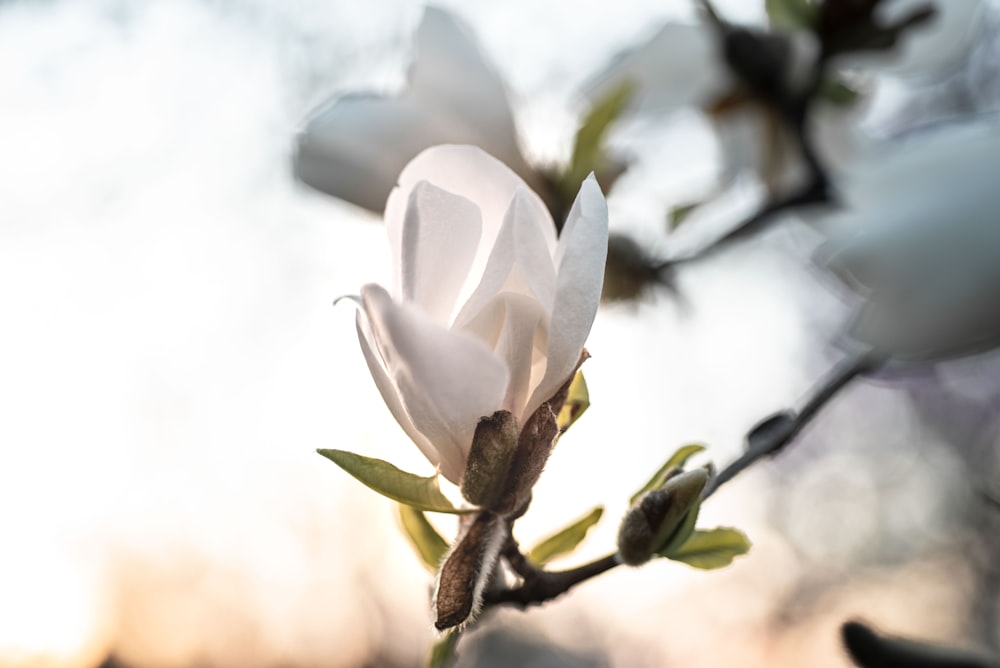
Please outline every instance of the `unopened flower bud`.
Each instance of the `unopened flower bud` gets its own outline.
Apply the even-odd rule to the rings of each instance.
[[[515,417],[509,411],[497,411],[492,416],[482,418],[476,428],[461,485],[461,492],[464,498],[474,505],[484,508],[491,508],[499,500],[508,476],[511,460],[517,447],[520,428]]]
[[[705,469],[700,468],[671,477],[662,487],[648,492],[638,499],[626,514],[619,529],[618,542],[619,555],[623,563],[636,566],[646,562],[666,546],[682,526],[688,514],[698,503],[709,476]]]

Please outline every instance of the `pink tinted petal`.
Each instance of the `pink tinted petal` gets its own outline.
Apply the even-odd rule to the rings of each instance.
[[[507,211],[516,191],[520,188],[527,188],[523,180],[501,162],[477,147],[462,145],[440,145],[425,150],[410,162],[399,176],[400,192],[407,195],[419,181],[426,180],[449,192],[469,199],[480,207],[483,229],[479,252],[471,272],[472,277],[480,275],[485,266],[489,253],[502,226]],[[541,199],[530,191],[523,206],[530,208],[539,219],[548,223],[540,226],[548,247],[554,249],[556,244],[554,226],[549,213]]]
[[[441,474],[456,484],[460,482],[476,425],[481,417],[490,415],[499,408],[506,393],[509,377],[506,366],[482,343],[465,334],[451,331],[435,323],[417,309],[393,303],[389,295],[381,286],[370,284],[362,288],[363,307],[372,327],[372,337],[399,394],[401,404],[415,427],[439,451]]]
[[[430,317],[443,326],[449,325],[458,298],[477,250],[481,229],[479,208],[472,202],[464,198],[447,192],[427,182],[419,182],[411,192],[401,235],[400,288],[402,299],[418,304]]]
[[[543,227],[550,225],[547,219],[540,219],[533,205],[532,193],[522,187],[515,193],[487,262],[479,284],[463,306],[455,320],[455,325],[461,327],[478,316],[479,312],[500,292],[515,292],[537,300],[547,311],[555,298],[556,274]]]
[[[594,176],[590,175],[583,183],[569,214],[561,235],[556,256],[558,271],[556,295],[549,328],[547,347],[547,363],[544,376],[527,404],[528,414],[549,398],[568,377],[577,363],[596,314],[601,292],[607,250],[608,222],[607,203]]]
[[[357,320],[357,328],[362,351],[376,385],[391,413],[406,433],[431,463],[437,467],[440,463],[440,457],[437,451],[424,435],[419,432],[410,419],[402,405],[398,391],[389,375],[376,343],[369,323],[364,311],[359,309]]]
[[[523,410],[529,397],[533,357],[535,352],[537,333],[545,326],[546,314],[538,301],[524,295],[510,292],[503,292],[492,299],[467,326],[464,330],[474,334],[493,348],[498,356],[506,362],[511,374],[508,389],[502,407],[511,412],[520,420],[524,417]]]

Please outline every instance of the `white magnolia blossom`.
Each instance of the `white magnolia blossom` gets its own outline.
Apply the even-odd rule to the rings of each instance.
[[[397,97],[362,92],[340,96],[312,115],[299,137],[294,168],[299,179],[321,191],[381,214],[401,169],[423,149],[443,143],[462,143],[480,146],[530,182],[537,178],[519,150],[512,109],[501,77],[480,50],[469,29],[453,15],[439,8],[427,7],[414,37],[414,56],[406,87]]]
[[[737,80],[724,62],[721,43],[714,28],[706,23],[687,24],[668,22],[646,41],[617,55],[585,85],[584,95],[595,100],[630,80],[636,88],[630,111],[637,117],[660,119],[688,107],[705,111],[718,141],[722,163],[719,181],[722,188],[731,187],[741,174],[754,174],[773,198],[801,185],[806,174],[796,143],[771,110],[758,103],[733,103],[732,92],[737,89]],[[933,21],[906,32],[897,48],[885,54],[851,54],[836,58],[837,66],[861,67],[863,74],[916,77],[935,77],[966,56],[976,21],[983,14],[983,0],[950,0],[934,4],[938,14]],[[856,104],[850,109],[823,103],[812,110],[810,131],[818,151],[834,171],[843,171],[853,165],[866,141],[856,126],[864,109]],[[814,35],[804,30],[788,34],[790,53],[784,78],[794,86],[810,68],[819,51]],[[892,19],[912,11],[916,6],[926,4],[923,0],[893,0],[885,4],[885,19]]]
[[[916,136],[894,150],[881,149],[843,184],[848,212],[835,222],[849,229],[840,232],[824,249],[822,257],[832,271],[867,297],[853,333],[861,339],[894,354],[938,357],[959,354],[995,346],[1000,340],[1000,194],[995,177],[1000,170],[1000,127],[993,123],[952,127]]]
[[[593,175],[584,180],[559,238],[549,212],[536,194],[513,171],[477,147],[448,145],[427,149],[406,166],[388,200],[384,217],[394,266],[391,292],[374,283],[362,287],[357,327],[364,355],[380,392],[397,421],[425,455],[451,482],[460,483],[478,421],[500,409],[510,411],[521,424],[569,378],[577,365],[599,303],[607,245],[607,204]]]

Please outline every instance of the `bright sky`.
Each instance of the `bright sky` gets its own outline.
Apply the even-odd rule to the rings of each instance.
[[[389,459],[405,469],[427,473],[427,464],[388,415],[360,357],[350,306],[331,307],[332,299],[387,275],[388,250],[382,229],[370,216],[294,183],[288,165],[294,135],[309,109],[342,86],[399,85],[407,62],[406,37],[420,16],[413,2],[122,0],[5,3],[0,8],[0,444],[0,664],[19,666],[95,665],[110,650],[140,666],[354,665],[382,650],[384,660],[415,661],[429,641],[425,575],[395,530],[391,508],[313,452],[317,447],[338,447]],[[629,494],[675,447],[694,440],[708,443],[717,462],[733,456],[753,422],[798,398],[830,361],[823,339],[836,322],[837,305],[804,262],[815,240],[801,231],[779,231],[760,249],[735,251],[725,267],[698,267],[682,278],[696,315],[667,302],[601,311],[592,335],[587,371],[594,407],[554,455],[521,531],[527,542],[599,503],[618,517]],[[501,3],[447,2],[472,25],[510,83],[528,155],[553,159],[565,154],[579,107],[574,87],[611,54],[666,18],[693,16],[687,1],[631,0],[593,4],[524,1]],[[713,171],[715,157],[704,125],[690,119],[662,141],[673,148],[655,172],[632,185],[653,184],[653,202],[612,198],[613,227],[651,232],[642,215]],[[574,639],[573,621],[597,604],[648,609],[689,584],[686,570],[664,567],[609,577],[562,612],[537,613],[563,643]],[[761,527],[752,481],[712,505],[712,521]],[[662,635],[653,624],[629,624],[607,620],[607,638],[631,638],[638,647]],[[608,520],[583,550],[586,556],[607,551],[616,528]],[[753,2],[717,2],[735,19],[760,20]]]

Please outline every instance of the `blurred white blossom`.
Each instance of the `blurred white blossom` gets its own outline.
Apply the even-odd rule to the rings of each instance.
[[[467,27],[458,18],[439,8],[427,7],[414,38],[415,56],[408,75],[407,87],[396,97],[370,93],[350,93],[337,98],[311,116],[300,136],[295,159],[295,173],[304,182],[324,192],[380,214],[402,168],[423,149],[443,143],[476,144],[499,159],[538,189],[537,178],[519,150],[512,109],[501,77],[484,56]]]
[[[361,288],[358,328],[362,349],[378,388],[396,420],[426,456],[451,482],[460,483],[478,420],[506,409],[521,423],[571,377],[598,308],[607,246],[607,204],[593,175],[583,183],[558,240],[552,218],[539,197],[510,169],[477,147],[448,145],[425,150],[404,169],[386,205],[385,221],[391,247],[394,271],[392,292],[372,283]]]
[[[828,244],[823,256],[831,270],[867,297],[853,333],[861,339],[894,354],[940,357],[994,346],[1000,336],[1000,194],[995,177],[1000,169],[1000,131],[994,122],[976,126],[962,125],[916,135],[892,151],[879,150],[843,184],[848,211],[839,222],[850,227]]]

